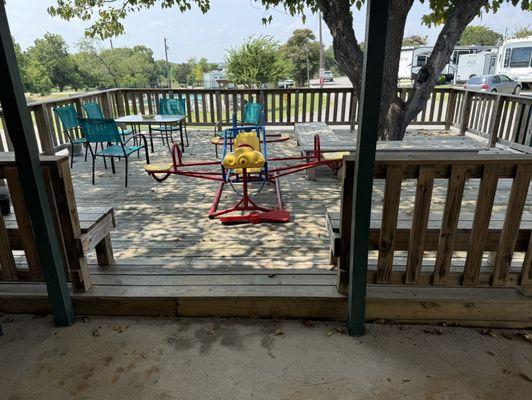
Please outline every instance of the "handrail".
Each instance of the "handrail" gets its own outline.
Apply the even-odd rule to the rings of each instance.
[[[131,114],[157,112],[159,98],[170,97],[185,98],[187,108],[187,125],[192,126],[213,126],[217,121],[230,118],[233,112],[242,113],[244,103],[251,99],[264,104],[265,118],[268,125],[291,126],[296,123],[323,122],[332,125],[348,125],[354,128],[358,117],[358,101],[351,87],[248,89],[157,88],[118,88],[95,91],[63,98],[40,101],[28,104],[28,108],[34,119],[40,150],[50,152],[64,145],[67,140],[64,136],[58,120],[52,111],[55,106],[74,104],[82,116],[82,102],[89,100],[99,103],[107,118]],[[527,153],[532,145],[532,97],[468,91],[461,88],[436,88],[423,109],[411,125],[429,125],[458,128],[460,134],[471,133],[487,138],[491,146],[501,143]],[[10,151],[12,147],[5,133],[1,131],[3,115],[0,109],[0,151]],[[397,95],[406,100],[412,92],[412,88],[397,88]]]

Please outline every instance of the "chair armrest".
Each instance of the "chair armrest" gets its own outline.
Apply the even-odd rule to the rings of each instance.
[[[128,142],[129,142],[135,138],[138,137],[142,138],[143,141],[145,145],[147,145],[147,141],[145,135],[141,133],[139,133],[131,136],[124,142],[123,143],[124,146],[126,146]]]

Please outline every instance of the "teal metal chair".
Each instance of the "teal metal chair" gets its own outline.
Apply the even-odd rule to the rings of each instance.
[[[187,115],[186,102],[184,98],[177,99],[173,98],[161,98],[159,101],[159,115]],[[170,137],[173,142],[172,133],[175,131],[181,130],[179,126],[172,126],[164,127],[166,126],[150,127],[150,136],[152,131],[156,131],[163,132],[167,131],[170,132]],[[186,142],[186,145],[189,146],[189,142],[188,135],[186,117],[183,124]]]
[[[54,113],[58,116],[61,122],[64,134],[65,134],[69,141],[71,150],[70,152],[71,164],[71,169],[73,166],[73,162],[74,146],[77,144],[86,144],[87,140],[83,137],[78,137],[77,138],[80,126],[77,111],[74,105],[67,105],[53,108]],[[87,155],[88,149],[86,146],[85,151],[85,161],[87,161]]]
[[[111,164],[113,175],[115,172],[114,157],[125,157],[125,187],[128,187],[128,164],[129,156],[143,148],[146,156],[146,162],[150,164],[147,142],[145,136],[139,133],[131,137],[126,141],[123,141],[116,122],[112,119],[100,119],[80,118],[79,120],[82,130],[87,142],[92,158],[92,184],[95,185],[95,162],[97,157],[107,158],[111,158]],[[138,145],[128,146],[128,142],[136,138],[141,138],[143,145]],[[107,143],[108,147],[97,150],[97,143]],[[92,143],[96,144],[94,150],[91,145]]]
[[[244,106],[243,119],[241,120],[237,120],[236,122],[239,127],[252,126],[257,126],[261,127],[263,125],[261,119],[263,112],[263,105],[252,101],[248,101]],[[215,146],[216,157],[218,157],[218,146],[221,144],[219,139],[224,137],[224,127],[232,126],[234,120],[220,120],[215,124],[214,129],[214,134],[212,142]]]
[[[81,104],[86,114],[87,118],[94,119],[105,119],[103,112],[99,104],[95,102],[89,102]],[[132,129],[127,129],[119,127],[122,135],[124,139],[129,135],[133,133]]]

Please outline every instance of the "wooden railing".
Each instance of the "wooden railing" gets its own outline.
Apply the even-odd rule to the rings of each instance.
[[[7,180],[16,219],[0,216],[0,280],[19,281],[43,281],[43,274],[37,251],[37,246],[18,173],[18,169],[15,163],[14,153],[10,152],[0,153],[0,179]],[[41,163],[55,227],[60,241],[60,247],[68,280],[72,282],[75,289],[87,290],[91,285],[87,262],[84,256],[81,228],[76,205],[68,160],[68,156],[53,156],[41,155]],[[14,256],[13,251],[24,252],[24,258],[20,255]]]
[[[383,199],[374,203],[370,233],[370,251],[378,251],[376,267],[369,271],[368,284],[459,286],[532,286],[532,229],[529,209],[525,220],[523,216],[525,207],[530,207],[530,200],[527,196],[532,173],[532,156],[520,154],[476,154],[428,153],[382,152],[377,154],[374,178]],[[337,238],[332,242],[331,249],[339,270],[339,288],[345,290],[349,278],[348,273],[350,255],[351,215],[353,196],[350,184],[346,184],[343,191],[340,217],[328,216],[328,223],[336,226]],[[344,161],[345,180],[352,182],[355,159],[352,155]],[[512,262],[515,251],[524,253],[523,261]],[[444,200],[441,211],[433,212],[434,205]],[[462,252],[459,263],[454,259],[456,252]],[[405,212],[405,201],[414,208]],[[398,254],[403,261],[406,256],[406,263],[397,263]],[[464,199],[464,187],[471,197]],[[498,195],[496,207],[498,216],[495,216],[494,203]],[[501,183],[507,188],[501,194]],[[507,196],[502,202],[500,196]],[[501,202],[506,204],[501,210]],[[489,253],[488,261],[485,252]]]
[[[476,134],[488,139],[491,146],[500,143],[528,153],[532,152],[532,97],[466,91],[457,89],[453,92],[455,97],[451,124],[459,129],[461,134],[468,132]]]
[[[187,121],[190,126],[213,126],[218,120],[230,120],[234,110],[242,116],[244,102],[252,99],[265,105],[266,124],[273,126],[290,126],[296,123],[309,122],[324,122],[331,125],[355,125],[358,118],[358,101],[350,88],[296,88],[292,89],[243,89],[233,90],[187,89],[113,89],[55,100],[31,103],[28,107],[34,121],[40,151],[50,151],[64,146],[68,141],[62,131],[60,123],[52,108],[73,103],[82,116],[81,103],[92,101],[99,103],[107,117],[143,113],[157,113],[159,99],[169,97],[184,98],[187,106]],[[439,125],[446,128],[457,127],[463,135],[467,132],[485,136],[493,146],[498,142],[512,146],[524,151],[530,151],[532,139],[532,98],[517,96],[470,92],[454,88],[436,88],[425,106],[411,125]],[[0,125],[0,152],[12,149],[7,136]],[[406,100],[410,97],[411,89],[398,89],[398,96]],[[4,117],[0,110],[0,124]]]

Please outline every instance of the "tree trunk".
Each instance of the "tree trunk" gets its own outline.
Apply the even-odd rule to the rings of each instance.
[[[333,48],[336,61],[341,72],[347,75],[353,86],[356,96],[360,95],[363,58],[363,53],[356,39],[353,27],[353,20],[351,12],[351,0],[319,0],[318,5],[322,13],[323,18],[329,28],[333,38]]]
[[[398,0],[390,3],[386,41],[386,47],[384,71],[383,94],[381,109],[386,111],[381,114],[381,119],[379,122],[379,139],[384,140],[398,140],[399,138],[394,135],[397,125],[401,122],[401,117],[404,112],[404,102],[397,95],[397,89],[399,62],[405,25],[407,16],[413,4],[413,0]]]
[[[379,124],[379,138],[389,140],[402,140],[408,126],[422,110],[429,98],[445,65],[449,63],[453,50],[466,26],[477,16],[481,8],[487,4],[487,0],[465,0],[459,1],[455,8],[449,14],[427,63],[419,72],[408,100],[406,102],[397,95],[397,84],[399,61],[406,18],[414,0],[391,0],[390,6],[391,12],[388,25],[383,91],[384,95],[382,107],[387,110]],[[318,0],[317,4],[323,15],[324,20],[328,26],[333,37],[333,46],[335,57],[341,72],[346,74],[352,83],[355,95],[360,95],[363,60],[363,53],[355,37],[351,12],[351,0]]]
[[[479,13],[481,8],[487,4],[487,0],[468,0],[459,2],[456,7],[452,10],[441,31],[426,65],[421,68],[415,80],[412,92],[409,98],[406,102],[399,122],[392,136],[402,139],[405,135],[407,126],[411,123],[423,108],[429,99],[432,92],[444,67],[448,64],[454,49],[465,28]]]

